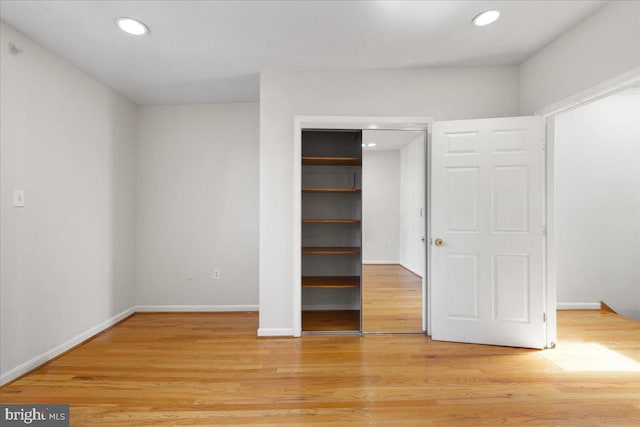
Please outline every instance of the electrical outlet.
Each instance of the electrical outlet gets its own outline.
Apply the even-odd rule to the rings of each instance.
[[[16,207],[23,207],[25,206],[24,197],[24,190],[18,189],[14,189],[13,192],[13,206]]]
[[[220,278],[220,269],[215,269],[213,273],[213,279],[215,280],[219,280]]]

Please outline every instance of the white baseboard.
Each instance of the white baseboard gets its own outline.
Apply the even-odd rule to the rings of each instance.
[[[135,308],[137,312],[251,312],[258,311],[259,305],[139,305]]]
[[[374,264],[387,265],[400,264],[399,261],[400,260],[363,260],[362,263],[365,264]]]
[[[416,276],[420,278],[423,278],[423,275],[418,273],[412,269],[403,264],[400,264],[401,267],[410,272]]]
[[[556,302],[556,310],[600,310],[601,306],[600,302],[594,303],[566,303]]]
[[[136,308],[132,307],[112,317],[65,342],[39,355],[0,375],[0,386],[5,384],[29,372],[65,352],[87,340],[136,312]]]
[[[284,337],[282,336],[292,337],[294,336],[293,332],[293,328],[259,328],[257,332],[257,337]]]
[[[258,305],[141,305],[132,307],[93,327],[65,342],[35,357],[0,375],[0,386],[5,384],[33,370],[79,344],[89,339],[127,317],[137,312],[233,312],[258,311]],[[282,335],[293,336],[292,329],[285,333],[283,331]]]

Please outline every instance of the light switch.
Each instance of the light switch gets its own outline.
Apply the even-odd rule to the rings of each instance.
[[[24,190],[14,189],[13,194],[13,206],[16,207],[25,207]]]

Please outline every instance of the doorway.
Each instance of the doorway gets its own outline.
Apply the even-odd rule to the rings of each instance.
[[[600,309],[601,300],[620,315],[640,321],[640,271],[636,265],[640,255],[640,144],[640,86],[636,86],[557,114],[554,118],[554,151],[556,212],[557,308],[567,310]]]
[[[293,294],[292,303],[293,334],[296,338],[302,335],[302,265],[301,261],[302,255],[301,244],[303,239],[300,224],[303,218],[301,206],[302,182],[302,134],[304,129],[325,130],[329,129],[338,130],[388,130],[421,131],[426,132],[433,119],[422,117],[352,117],[330,116],[295,116],[294,121],[294,137],[293,178],[293,239]],[[422,287],[422,299],[421,303],[422,331],[426,331],[428,327],[428,316],[425,290],[428,286],[424,277],[421,281]],[[427,258],[425,264],[429,263]]]
[[[547,322],[546,307],[555,310],[555,300],[545,306],[545,269],[542,261],[546,230],[542,221],[544,196],[540,189],[545,186],[541,174],[545,150],[544,137],[544,120],[539,117],[520,117],[437,122],[427,118],[310,116],[295,116],[294,121],[293,192],[293,335],[298,337],[302,335],[301,320],[302,305],[301,292],[301,196],[302,131],[306,129],[363,130],[375,129],[398,130],[428,130],[434,125],[427,149],[430,162],[426,167],[428,207],[426,273],[423,286],[423,328],[434,339],[499,345],[541,348],[555,330],[555,315]],[[479,225],[485,231],[479,239],[481,254],[467,241],[458,249],[454,236],[464,234],[468,238]],[[474,317],[484,321],[482,329],[475,325],[472,340],[464,326],[471,326]],[[503,160],[495,164],[489,160],[494,154]],[[496,274],[490,275],[492,253]],[[480,209],[479,200],[486,207],[491,202],[492,209]],[[555,292],[553,285],[546,293],[547,297]],[[492,156],[479,156],[489,150]],[[474,164],[477,159],[483,160],[483,164]]]
[[[555,317],[548,323],[544,302],[545,287],[543,255],[545,229],[542,221],[544,180],[541,176],[544,154],[544,120],[539,117],[515,117],[507,118],[435,122],[427,150],[430,160],[426,170],[429,207],[426,241],[430,243],[427,252],[426,268],[428,280],[423,280],[423,298],[428,295],[428,301],[422,305],[423,329],[434,339],[499,345],[542,348],[547,330],[555,328]],[[294,121],[293,196],[293,335],[297,337],[302,335],[301,262],[301,208],[302,130],[307,129],[348,129],[427,130],[434,121],[426,118],[295,116]],[[481,243],[481,254],[466,240],[458,250],[456,235],[471,236],[480,224],[484,233],[476,240]],[[471,339],[469,328],[475,318],[482,320],[482,329],[475,325]],[[497,274],[485,274],[491,271],[491,253]],[[494,165],[490,160],[494,154],[503,160]],[[491,202],[492,209],[480,209],[479,200],[486,207]],[[492,156],[479,155],[490,151]],[[548,307],[555,309],[555,300]],[[554,287],[547,294],[556,293]],[[490,179],[497,173],[499,179]]]
[[[426,131],[396,130],[362,130],[362,177],[363,181],[362,204],[362,332],[367,333],[423,333],[423,280],[426,268]]]

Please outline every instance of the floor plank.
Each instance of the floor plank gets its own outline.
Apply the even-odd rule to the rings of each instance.
[[[458,425],[636,425],[640,417],[640,324],[611,313],[585,312],[558,312],[559,337],[557,349],[540,351],[514,348],[435,342],[423,335],[307,336],[300,338],[256,338],[257,313],[177,313],[145,314],[139,313],[51,363],[0,389],[0,403],[70,403],[72,425],[140,426],[145,425],[364,425],[383,424],[403,426]],[[590,366],[576,371],[562,361],[578,345],[598,346]],[[631,361],[617,370],[602,370],[606,365],[601,356],[608,353]]]
[[[362,293],[363,305],[362,324],[363,332],[374,332],[391,333],[422,332],[422,279],[399,265],[363,265]]]

